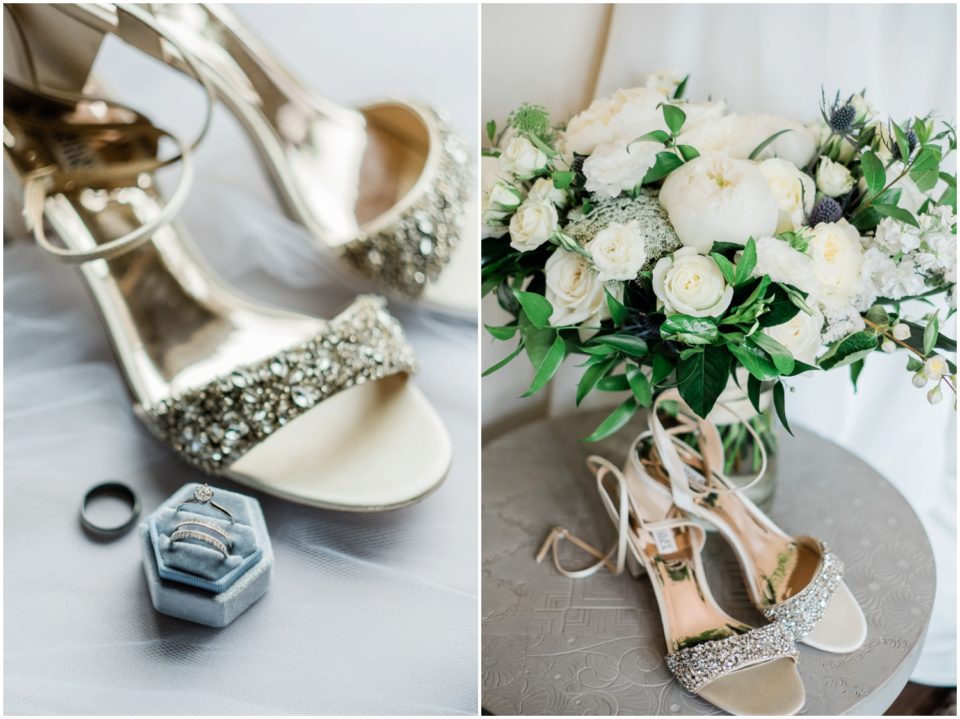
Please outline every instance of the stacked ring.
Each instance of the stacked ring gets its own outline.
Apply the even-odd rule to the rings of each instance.
[[[170,535],[170,542],[174,543],[185,540],[195,540],[207,544],[223,554],[225,558],[229,556],[229,552],[227,546],[218,539],[203,532],[186,529],[178,529]]]
[[[200,519],[188,519],[178,522],[174,527],[175,531],[182,527],[191,526],[201,527],[222,537],[222,541],[228,546],[232,546],[232,542],[225,530],[213,522]]]

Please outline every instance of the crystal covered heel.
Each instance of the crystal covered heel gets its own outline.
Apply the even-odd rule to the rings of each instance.
[[[667,649],[665,664],[684,688],[732,714],[793,715],[805,704],[805,690],[796,668],[798,653],[791,633],[778,621],[756,629],[727,615],[716,602],[707,583],[702,560],[705,532],[695,521],[683,518],[672,504],[651,501],[643,486],[601,457],[589,457],[588,464],[595,473],[598,491],[604,506],[618,531],[617,541],[604,553],[559,527],[552,530],[536,559],[541,562],[550,552],[558,572],[569,578],[587,577],[604,567],[617,575],[631,564],[644,570],[651,582],[662,622]],[[594,564],[573,571],[560,563],[559,544],[566,539],[598,560]]]
[[[738,488],[722,475],[723,447],[716,426],[696,416],[682,401],[676,389],[660,394],[649,415],[650,430],[638,437],[630,451],[625,472],[660,504],[675,504],[686,513],[714,525],[735,550],[751,601],[767,618],[784,626],[796,640],[825,651],[840,653],[853,652],[865,642],[867,628],[862,609],[842,579],[843,563],[824,542],[814,537],[787,535],[747,498],[743,491],[764,476],[767,455],[761,438],[754,437],[762,455],[761,470],[750,485]],[[674,426],[664,424],[664,402],[674,402],[679,409]],[[679,435],[697,432],[699,452],[681,439]],[[748,432],[755,433],[750,423],[743,423]]]
[[[104,97],[76,96],[35,86],[32,78],[4,78],[4,139],[7,174],[19,189],[26,222],[40,247],[67,263],[77,265],[101,315],[132,396],[134,409],[156,436],[194,467],[296,502],[342,510],[376,511],[409,505],[430,493],[445,477],[452,455],[448,433],[434,409],[409,379],[417,364],[397,321],[389,315],[381,298],[362,296],[330,321],[260,305],[240,296],[214,275],[173,219],[189,188],[192,147],[153,125],[147,118]],[[156,35],[176,47],[176,41],[138,5],[120,8],[125,24]],[[158,192],[155,171],[176,162],[182,164],[181,182],[168,200]],[[46,40],[28,32],[38,24],[24,23],[24,53]],[[180,148],[170,159],[159,160],[161,142],[171,141]],[[17,22],[20,6],[9,10],[4,22]],[[188,51],[180,46],[180,56],[193,63]]]

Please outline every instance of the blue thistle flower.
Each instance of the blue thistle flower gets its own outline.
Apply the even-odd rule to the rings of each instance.
[[[815,206],[812,211],[809,218],[809,225],[815,226],[821,223],[831,223],[839,221],[843,216],[842,208],[836,200],[830,197],[823,197]]]

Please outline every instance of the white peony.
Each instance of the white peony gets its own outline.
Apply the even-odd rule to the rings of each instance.
[[[773,237],[762,237],[756,240],[757,262],[753,275],[757,277],[768,275],[774,281],[794,286],[814,298],[821,293],[822,287],[814,272],[812,258],[791,247],[786,241]]]
[[[511,219],[509,226],[512,247],[522,252],[528,252],[537,248],[553,236],[558,227],[558,213],[553,204],[547,202],[526,200],[519,208]]]
[[[566,191],[556,188],[551,178],[539,178],[534,182],[527,195],[528,199],[535,201],[551,203],[559,208],[564,208],[568,202],[568,196]]]
[[[822,291],[817,299],[824,305],[830,307],[848,306],[860,290],[860,275],[863,262],[863,252],[859,235],[856,229],[844,220],[834,223],[821,223],[812,229],[807,250],[812,262],[813,272],[822,286]]]
[[[653,142],[639,142],[627,145],[612,143],[598,146],[590,156],[583,162],[583,173],[586,178],[585,186],[588,191],[606,198],[613,198],[637,186],[655,162],[657,153],[663,150],[663,145]]]
[[[816,173],[816,187],[827,196],[836,197],[847,194],[853,187],[855,183],[854,179],[849,169],[843,165],[832,161],[827,156],[821,156],[819,162]]]
[[[645,82],[645,88],[657,91],[667,98],[672,98],[683,79],[678,73],[668,70],[663,70],[656,73],[647,75]]]
[[[678,144],[690,145],[697,149],[701,155],[714,155],[731,156],[732,150],[738,141],[740,128],[736,114],[716,117],[709,116],[696,120],[687,119],[677,140]]]
[[[529,140],[519,136],[511,139],[502,150],[499,159],[500,168],[502,172],[521,178],[528,178],[543,170],[547,163],[547,156]]]
[[[646,259],[645,241],[640,231],[638,223],[634,221],[627,224],[613,223],[601,231],[586,245],[586,249],[591,253],[594,266],[602,280],[632,280],[636,278]]]
[[[698,254],[693,247],[685,247],[658,261],[653,270],[653,288],[657,297],[662,301],[667,314],[679,313],[697,317],[715,317],[720,315],[729,307],[734,290],[728,285],[719,269],[711,258]]]
[[[814,309],[811,315],[801,311],[788,321],[776,326],[765,328],[763,333],[780,343],[792,354],[795,359],[806,364],[815,365],[817,355],[822,345],[821,334],[824,323],[824,318],[820,310]]]
[[[814,180],[785,159],[771,158],[760,163],[759,168],[767,180],[779,209],[777,232],[793,231],[800,228],[812,210],[816,191]]]
[[[780,157],[799,167],[806,166],[813,157],[816,150],[817,140],[815,133],[801,124],[779,116],[750,114],[744,115],[731,114],[723,116],[708,115],[687,121],[677,142],[694,146],[701,154],[714,154],[746,160],[760,144],[779,131],[790,130],[778,137],[760,152],[758,159]]]
[[[596,271],[592,268],[588,259],[579,254],[558,248],[545,263],[546,290],[545,295],[554,309],[550,319],[552,326],[573,325],[582,323],[597,324],[610,316],[604,290],[604,285]]]
[[[620,89],[609,97],[596,100],[585,110],[574,117],[568,122],[563,138],[565,153],[588,155],[599,145],[620,141],[626,143],[650,131],[666,128],[659,105],[664,99],[664,95],[654,89],[642,88]]]
[[[685,164],[666,177],[659,198],[681,242],[703,253],[709,252],[714,242],[729,242],[744,245],[749,238],[771,235],[776,231],[779,213],[777,203],[764,176],[755,164],[747,161],[714,156],[701,156]]]

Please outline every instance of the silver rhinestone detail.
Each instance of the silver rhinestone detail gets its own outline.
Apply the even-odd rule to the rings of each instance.
[[[763,610],[764,614],[769,620],[779,622],[798,642],[807,635],[822,618],[831,597],[842,579],[843,571],[843,562],[830,551],[826,543],[820,542],[822,550],[822,559],[817,574],[810,583],[795,595],[778,604]]]
[[[790,634],[780,624],[770,624],[744,633],[687,647],[667,655],[665,663],[683,687],[694,693],[702,687],[720,677],[749,666],[784,657],[798,659],[798,651]]]
[[[412,349],[406,342],[399,324],[385,309],[385,300],[375,296],[361,296],[345,311],[329,322],[315,338],[193,389],[143,410],[145,422],[155,435],[170,446],[187,462],[210,474],[217,475],[280,427],[342,390],[399,373],[414,373],[417,367]],[[244,378],[240,384],[235,380],[240,374]]]
[[[386,289],[409,298],[415,298],[422,294],[426,285],[437,278],[446,265],[466,223],[465,214],[470,186],[469,154],[465,145],[432,110],[426,110],[439,128],[439,140],[434,136],[431,152],[439,152],[439,160],[419,196],[392,225],[375,233],[362,236],[345,245],[342,251],[346,261],[360,272],[376,280]]]

